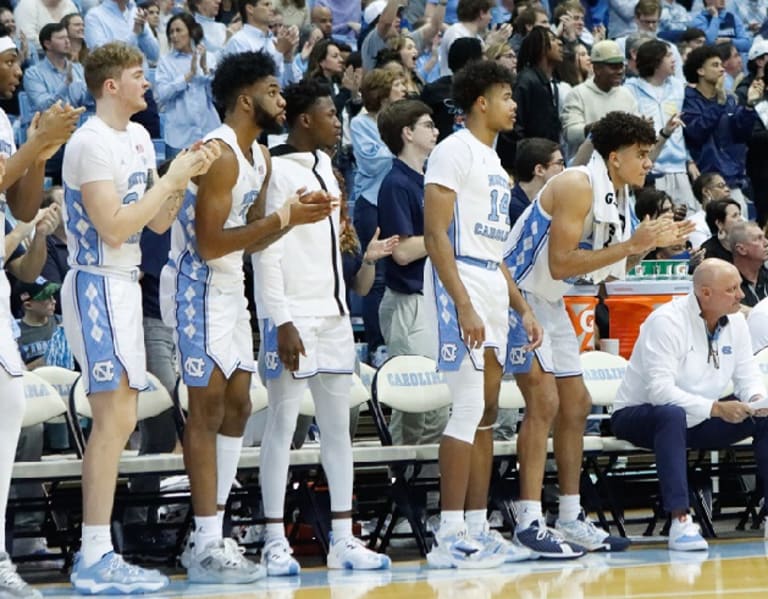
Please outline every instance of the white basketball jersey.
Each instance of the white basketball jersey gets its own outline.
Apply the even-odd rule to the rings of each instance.
[[[206,281],[222,288],[240,284],[243,279],[243,250],[238,250],[216,259],[205,261],[199,256],[195,225],[195,208],[197,197],[197,186],[191,181],[187,188],[183,205],[179,213],[178,219],[173,225],[169,261],[169,265],[190,279]],[[231,194],[231,207],[223,228],[233,228],[245,225],[248,211],[257,198],[265,181],[267,170],[267,164],[260,147],[254,142],[253,149],[253,164],[244,156],[238,144],[234,130],[229,125],[223,125],[205,136],[205,140],[216,139],[226,143],[236,155],[239,169],[238,177]]]
[[[140,239],[141,230],[134,234],[118,248],[111,247],[101,238],[86,211],[82,200],[81,187],[87,183],[102,181],[113,181],[116,192],[123,205],[133,204],[145,194],[149,173],[156,167],[153,143],[146,129],[139,124],[130,122],[125,131],[118,131],[109,126],[97,116],[93,116],[75,132],[66,146],[63,160],[64,206],[63,216],[67,234],[69,266],[135,267],[141,263]]]
[[[0,108],[0,155],[7,159],[16,152],[16,148],[12,126],[5,112]],[[6,200],[5,192],[0,195],[0,268],[5,268],[5,222]]]

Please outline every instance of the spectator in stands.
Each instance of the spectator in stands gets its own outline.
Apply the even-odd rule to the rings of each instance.
[[[60,284],[47,281],[41,277],[31,283],[20,283],[16,285],[15,291],[22,305],[23,315],[17,322],[20,332],[17,341],[22,359],[29,370],[46,365],[45,356],[48,342],[61,323],[61,317],[55,314],[55,296],[60,288]]]
[[[189,13],[182,13],[172,17],[167,26],[167,36],[173,49],[160,60],[156,75],[155,94],[158,106],[163,110],[166,116],[165,127],[166,156],[171,159],[184,148],[189,146],[220,125],[221,121],[214,106],[211,91],[212,71],[208,63],[209,58],[205,45],[201,43],[202,29]]]
[[[426,250],[424,243],[423,199],[424,193],[424,165],[437,140],[437,130],[432,119],[431,110],[421,101],[405,100],[391,104],[381,112],[378,121],[380,135],[395,158],[390,171],[385,177],[380,188],[378,198],[380,232],[383,237],[398,236],[400,241],[389,258],[385,259],[385,292],[379,308],[379,318],[388,356],[405,355],[432,355],[433,336],[424,317],[423,281]],[[438,442],[447,423],[450,410],[446,408],[419,414],[407,414],[394,410],[389,426],[394,444],[417,444]]]
[[[711,201],[725,199],[730,199],[730,189],[720,174],[716,172],[706,172],[695,178],[692,188],[694,195],[700,204],[700,208],[691,214],[689,218],[696,226],[695,231],[688,237],[693,249],[698,249],[712,234],[706,221],[706,207]]]
[[[561,118],[565,139],[568,145],[569,156],[573,156],[590,131],[593,124],[609,112],[618,111],[637,113],[637,103],[632,93],[622,85],[624,74],[624,57],[617,43],[608,39],[594,45],[590,56],[594,71],[594,78],[576,86],[566,99]]]
[[[754,121],[754,126],[750,137],[747,142],[746,173],[751,183],[752,197],[757,212],[756,220],[762,224],[768,221],[768,171],[765,167],[768,162],[768,112],[768,92],[764,89],[763,95],[756,105],[757,117]],[[757,38],[749,50],[747,66],[748,73],[740,82],[735,91],[741,105],[746,104],[748,90],[755,79],[766,80],[766,67],[768,63],[768,40],[761,38]]]
[[[0,192],[5,192],[4,198],[11,213],[17,220],[30,221],[35,217],[42,194],[45,161],[67,141],[75,128],[82,109],[74,109],[55,105],[43,112],[39,118],[34,120],[28,131],[27,141],[17,150],[10,121],[4,111],[0,110],[0,145],[6,158],[0,162]],[[3,417],[0,421],[0,594],[21,599],[41,599],[42,593],[26,584],[18,574],[6,551],[6,523],[5,518],[14,457],[24,412],[24,393],[22,379],[23,364],[14,339],[8,293],[9,285],[5,280],[0,302],[0,394],[3,398]],[[8,100],[22,80],[18,51],[6,28],[0,24],[0,96]],[[5,212],[0,210],[0,221],[4,220]]]
[[[755,79],[747,90],[745,105],[738,105],[735,97],[725,93],[722,61],[716,49],[710,46],[704,46],[691,52],[684,66],[685,76],[690,86],[686,87],[682,118],[685,124],[684,135],[688,151],[701,172],[720,172],[731,190],[731,197],[741,205],[744,215],[747,207],[742,188],[746,186],[746,143],[751,136],[757,114],[753,107],[763,98],[764,86],[762,79]]]
[[[683,82],[674,76],[675,60],[668,43],[660,40],[650,40],[639,47],[637,57],[637,65],[639,77],[628,80],[624,85],[635,96],[640,114],[653,120],[654,127],[666,141],[654,161],[654,165],[649,177],[653,180],[656,188],[667,192],[676,205],[685,205],[691,213],[699,209],[699,205],[694,196],[691,186],[688,169],[689,159],[681,126],[670,132],[666,127],[668,119],[682,110],[685,91]]]
[[[634,9],[638,0],[608,0],[609,10],[609,16],[607,28],[607,33],[610,38],[615,38],[626,35],[636,29],[636,23],[634,19]]]
[[[706,209],[706,221],[712,235],[709,239],[702,244],[701,248],[705,250],[705,258],[716,257],[728,262],[733,261],[731,249],[728,238],[731,229],[735,224],[743,219],[741,209],[738,203],[732,198],[708,202]]]
[[[752,410],[749,403],[766,397],[763,381],[748,342],[749,331],[742,315],[738,313],[742,296],[739,273],[733,265],[717,259],[707,259],[694,271],[694,291],[654,310],[642,326],[623,380],[616,397],[611,422],[614,435],[636,445],[654,449],[663,507],[673,517],[668,539],[669,549],[678,551],[705,550],[709,547],[689,514],[688,466],[687,449],[704,449],[727,448],[733,443],[752,436],[762,487],[759,492],[768,497],[768,419],[766,410]],[[732,382],[735,394],[723,400]]]
[[[416,71],[420,78],[425,83],[431,83],[440,78],[439,61],[439,47],[441,40],[441,35],[439,32],[433,36],[431,43],[426,45],[418,57],[416,63]]]
[[[768,0],[748,0],[740,2],[733,0],[729,0],[728,7],[742,22],[750,37],[758,33],[767,16],[768,8]]]
[[[524,39],[535,26],[550,27],[549,17],[547,11],[541,6],[536,4],[528,7],[520,13],[514,21],[513,30],[513,34],[509,40],[510,45],[515,52],[519,53],[520,48]]]
[[[311,26],[317,28],[322,34],[324,38],[329,39],[332,37],[333,27],[333,15],[331,9],[326,6],[319,5],[315,5],[311,12]]]
[[[655,35],[647,31],[636,31],[627,35],[626,38],[620,38],[624,42],[623,50],[626,61],[625,70],[625,76],[626,80],[633,78],[638,76],[636,61],[637,52],[640,46],[649,41],[655,39]]]
[[[260,477],[266,520],[266,539],[261,561],[269,576],[297,575],[300,569],[285,535],[284,506],[291,439],[302,399],[309,389],[316,407],[316,418],[322,434],[321,458],[331,492],[331,542],[328,554],[328,567],[333,569],[370,570],[388,569],[391,563],[388,557],[369,550],[353,535],[351,518],[353,470],[349,423],[349,388],[355,360],[352,330],[340,280],[341,256],[334,236],[338,213],[320,222],[294,228],[278,241],[254,256],[254,276],[260,290],[256,307],[263,322],[263,346],[275,359],[267,359],[266,380],[269,402],[265,434],[261,448],[263,459]],[[298,184],[313,192],[338,197],[340,193],[328,156],[323,149],[334,145],[341,131],[329,89],[318,81],[307,81],[284,89],[288,137],[285,145],[272,148],[272,170],[267,198],[267,214],[288,208],[287,200]],[[301,290],[307,285],[319,292],[308,296]],[[306,162],[307,153],[314,157],[314,161]]]
[[[79,13],[70,13],[63,18],[61,22],[66,26],[70,41],[70,60],[82,64],[88,53],[88,48],[85,39],[85,32],[84,21],[82,17]]]
[[[220,0],[188,0],[189,9],[193,16],[195,21],[202,27],[203,36],[202,40],[208,53],[215,57],[224,47],[226,43],[233,33],[225,24],[217,21],[216,17],[220,4]]]
[[[661,0],[661,11],[658,28],[659,32],[659,37],[674,43],[681,41],[681,37],[688,27],[690,16],[688,9],[676,0]]]
[[[433,119],[439,131],[438,143],[463,125],[463,115],[453,102],[451,95],[453,75],[446,75],[425,86],[420,99],[433,110]],[[458,71],[471,61],[482,59],[482,43],[477,38],[459,38],[450,47],[448,56],[449,66],[452,73]]]
[[[169,43],[166,34],[166,27],[161,21],[160,7],[155,0],[145,0],[139,5],[145,12],[148,25],[152,34],[158,42],[159,52],[160,57],[164,56],[169,51]],[[157,61],[149,61],[150,68],[157,66]]]
[[[751,38],[740,17],[725,8],[726,0],[704,0],[704,9],[690,19],[690,26],[698,28],[705,32],[708,44],[715,44],[726,41],[731,41],[739,52],[746,53],[751,45]]]
[[[405,91],[404,83],[392,72],[382,69],[375,69],[364,76],[361,86],[361,91],[365,112],[357,115],[350,121],[350,128],[353,150],[357,167],[355,178],[355,206],[354,223],[362,246],[366,246],[373,237],[378,224],[378,193],[382,181],[391,168],[393,156],[380,137],[376,121],[379,112],[389,104],[403,98]],[[373,357],[383,342],[378,320],[378,309],[384,290],[383,273],[383,265],[378,265],[376,271],[376,280],[371,291],[363,300],[363,319],[370,356]]]
[[[458,17],[458,22],[450,26],[443,34],[439,50],[439,60],[441,77],[451,73],[448,63],[448,51],[452,43],[457,39],[463,37],[476,37],[482,41],[490,20],[490,11],[494,4],[493,0],[459,0],[457,13]]]
[[[51,23],[58,23],[66,15],[74,12],[78,12],[78,8],[72,0],[19,0],[14,9],[14,15],[19,27],[34,50],[42,53],[44,49],[39,41],[39,34],[44,25]]]
[[[39,61],[39,57],[35,48],[31,47],[25,34],[21,29],[17,29],[14,14],[8,7],[0,7],[0,22],[8,31],[11,37],[19,50],[19,55],[22,68],[25,68]]]
[[[559,109],[561,114],[567,96],[574,87],[592,78],[593,74],[593,69],[590,57],[589,52],[585,46],[581,44],[577,44],[571,48],[565,48],[563,52],[563,60],[556,66],[555,70],[559,100],[558,101]]]
[[[519,62],[520,70],[514,86],[514,99],[517,105],[517,117],[515,127],[515,132],[518,138],[539,137],[559,142],[561,135],[559,96],[554,74],[556,67],[563,59],[563,45],[559,38],[547,28],[535,26],[523,41],[519,54]]]
[[[563,171],[565,163],[558,143],[547,138],[524,138],[518,143],[515,161],[515,184],[512,189],[509,210],[510,225],[513,225],[547,182],[553,177]]]
[[[408,34],[401,34],[388,40],[388,46],[389,50],[396,53],[400,64],[402,65],[406,76],[406,87],[409,94],[414,93],[417,97],[421,92],[425,83],[419,76],[416,69],[416,61],[419,55],[419,51],[413,38]]]
[[[753,307],[768,295],[768,269],[763,265],[768,258],[768,241],[763,231],[757,223],[748,221],[740,221],[733,225],[728,235],[728,244],[731,249],[733,262],[741,276],[741,288],[743,295],[741,302],[744,306]]]
[[[316,6],[324,6],[330,9],[333,16],[333,27],[332,31],[335,37],[343,39],[354,46],[356,43],[357,37],[360,33],[361,21],[361,10],[360,3],[343,0],[319,0],[312,5]]]
[[[515,75],[517,75],[517,68],[518,60],[515,52],[507,42],[500,42],[487,46],[484,52],[484,57],[488,60],[495,61],[511,71]]]
[[[565,0],[556,7],[553,14],[553,19],[557,26],[555,32],[557,36],[563,43],[564,47],[569,49],[578,44],[582,44],[589,48],[593,46],[596,41],[601,41],[604,37],[600,37],[596,40],[594,35],[585,26],[585,9],[580,2],[580,0]]]
[[[296,26],[300,32],[308,28],[310,24],[310,17],[309,8],[307,0],[274,0],[274,4],[275,10],[280,11],[283,17],[283,22],[285,26]]]
[[[739,52],[731,42],[727,41],[719,43],[715,46],[720,56],[724,71],[724,80],[723,87],[727,94],[734,93],[736,88],[744,77],[743,60]]]
[[[270,32],[270,26],[273,13],[271,0],[242,0],[239,9],[243,27],[228,40],[222,54],[231,54],[249,51],[257,52],[264,51],[274,60],[278,70],[278,79],[283,86],[301,79],[303,74],[298,67],[294,59],[294,54],[298,45],[299,35],[298,30],[294,27],[281,28],[274,37]]]

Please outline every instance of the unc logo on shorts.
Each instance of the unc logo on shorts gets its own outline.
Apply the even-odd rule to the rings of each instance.
[[[271,371],[275,371],[279,367],[279,363],[278,352],[271,351],[266,353],[265,358],[265,362],[267,370]]]
[[[730,346],[723,346],[722,349],[722,353],[725,355],[731,355],[732,353],[732,347]]]
[[[442,345],[440,351],[441,359],[447,362],[455,362],[457,359],[458,348],[456,344],[452,343],[446,343]]]
[[[112,380],[114,376],[114,363],[110,360],[105,361],[101,361],[94,363],[91,372],[93,379],[98,382],[107,382]]]
[[[192,377],[199,378],[204,375],[204,361],[202,358],[198,358],[188,357],[185,361],[184,365],[184,369],[187,374]]]
[[[521,365],[525,363],[526,359],[526,352],[522,348],[518,347],[513,347],[509,352],[508,358],[511,365]]]

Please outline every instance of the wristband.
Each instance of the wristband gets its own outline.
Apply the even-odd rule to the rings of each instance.
[[[659,131],[659,135],[665,139],[670,139],[671,135],[672,134],[669,134],[665,133],[663,126]]]
[[[285,204],[279,209],[275,212],[279,218],[281,230],[287,227],[290,223],[290,204]]]

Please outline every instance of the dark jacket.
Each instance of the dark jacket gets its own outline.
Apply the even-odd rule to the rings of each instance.
[[[705,98],[696,88],[686,87],[682,118],[685,124],[683,132],[688,150],[701,172],[719,171],[730,187],[741,187],[745,180],[746,144],[751,137],[756,117],[756,111],[739,105],[732,95],[728,96],[724,105],[719,104],[716,99]]]
[[[562,128],[559,116],[558,96],[554,92],[552,83],[541,69],[528,67],[520,72],[515,82],[513,93],[514,99],[517,105],[517,114],[515,126],[515,131],[518,139],[537,137],[545,138],[559,143]]]

